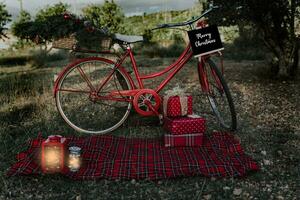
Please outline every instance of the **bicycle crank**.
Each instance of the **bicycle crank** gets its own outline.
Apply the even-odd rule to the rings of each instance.
[[[154,90],[150,89],[142,89],[134,95],[133,104],[133,105],[135,109],[140,115],[145,116],[151,116],[155,115],[159,116],[159,112],[158,111],[161,104],[161,99],[157,93]]]

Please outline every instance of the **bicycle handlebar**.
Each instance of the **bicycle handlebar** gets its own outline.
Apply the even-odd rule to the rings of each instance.
[[[218,9],[219,7],[220,6],[215,6],[212,4],[210,4],[209,9],[206,10],[202,15],[195,18],[194,17],[191,19],[187,21],[179,23],[162,24],[157,25],[157,27],[152,29],[153,30],[155,30],[165,28],[170,28],[184,26],[190,25],[197,21],[215,9]]]

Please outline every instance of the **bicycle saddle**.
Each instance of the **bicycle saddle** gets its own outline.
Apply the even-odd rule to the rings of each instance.
[[[127,35],[125,35],[117,33],[115,35],[115,39],[116,39],[123,42],[129,43],[133,43],[140,42],[144,41],[143,36]]]

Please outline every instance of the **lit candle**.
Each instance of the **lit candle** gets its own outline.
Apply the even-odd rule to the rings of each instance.
[[[70,153],[69,154],[69,166],[68,164],[70,171],[74,172],[78,171],[81,165],[80,153],[81,149],[82,148],[75,146],[73,146],[69,148]]]
[[[61,150],[56,146],[52,146],[54,147],[47,147],[45,151],[45,155],[46,169],[48,170],[52,168],[52,169],[55,168],[59,169],[60,167],[61,157],[60,152]]]
[[[50,173],[61,172],[62,169],[63,171],[64,165],[64,161],[65,163],[64,156],[65,143],[66,139],[64,137],[57,135],[51,135],[44,141],[43,142],[41,146],[42,150],[41,155],[41,163],[42,171],[45,173]]]

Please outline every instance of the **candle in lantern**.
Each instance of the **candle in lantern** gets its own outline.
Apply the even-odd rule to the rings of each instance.
[[[44,173],[50,173],[59,172],[63,169],[64,165],[64,154],[65,144],[64,144],[66,139],[61,136],[57,135],[53,136],[49,136],[47,140],[45,140],[42,144],[42,155],[41,162],[42,169]]]
[[[60,149],[56,146],[52,146],[54,147],[46,147],[45,150],[45,161],[47,168],[57,168],[57,170],[60,166],[60,159],[61,161],[60,154]]]

